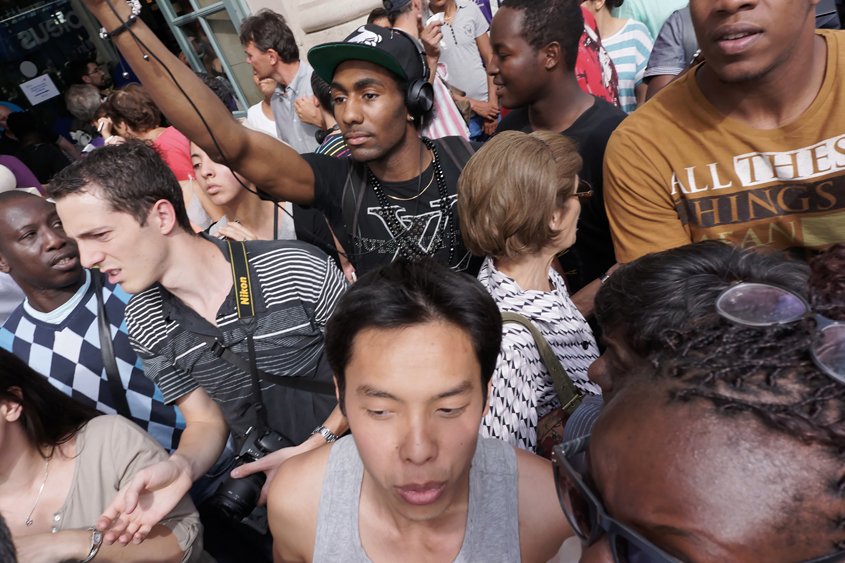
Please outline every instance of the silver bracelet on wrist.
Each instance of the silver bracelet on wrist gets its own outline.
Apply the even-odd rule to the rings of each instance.
[[[88,555],[85,559],[80,561],[79,563],[87,563],[91,561],[97,554],[102,544],[103,538],[103,533],[99,531],[96,527],[91,528],[87,529],[92,532],[91,539],[91,546],[90,551]]]
[[[316,428],[311,434],[311,436],[318,433],[324,437],[327,443],[331,443],[337,440],[337,436],[333,434],[330,430],[325,427],[321,425]]]

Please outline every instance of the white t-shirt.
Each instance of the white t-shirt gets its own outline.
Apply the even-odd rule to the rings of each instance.
[[[9,274],[0,272],[0,327],[11,314],[25,299],[25,295]]]
[[[278,138],[276,126],[274,120],[267,118],[263,111],[261,101],[248,109],[247,121],[252,128],[268,134],[275,138]]]

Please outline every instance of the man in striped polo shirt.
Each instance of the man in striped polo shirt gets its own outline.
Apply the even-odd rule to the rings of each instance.
[[[323,350],[323,329],[347,283],[331,259],[318,249],[297,241],[252,241],[245,244],[254,300],[254,355],[260,377],[260,393],[254,391],[250,373],[227,361],[223,348],[244,359],[249,358],[246,333],[239,322],[233,273],[227,242],[192,232],[178,183],[154,149],[139,141],[97,149],[55,178],[49,189],[68,234],[78,241],[81,263],[107,273],[109,284],[120,284],[124,291],[134,294],[125,311],[131,342],[143,364],[146,375],[158,384],[167,404],[176,403],[187,422],[178,448],[168,460],[146,468],[121,490],[97,525],[104,531],[110,526],[105,542],[143,541],[153,524],[170,511],[198,477],[204,474],[220,455],[230,430],[238,441],[259,418],[255,405],[264,402],[267,426],[278,433],[286,447],[252,464],[236,468],[233,478],[266,470],[269,483],[278,465],[291,456],[326,443],[347,429],[334,398],[281,384],[278,377],[331,383],[332,375]]]

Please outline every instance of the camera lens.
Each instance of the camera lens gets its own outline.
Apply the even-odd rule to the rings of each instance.
[[[230,477],[223,482],[215,493],[211,500],[212,504],[220,510],[224,515],[237,521],[241,520],[250,514],[257,504],[261,490],[266,480],[266,476],[263,471],[243,478],[237,479]]]

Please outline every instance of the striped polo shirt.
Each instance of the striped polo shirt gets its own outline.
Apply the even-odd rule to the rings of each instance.
[[[233,288],[218,312],[215,327],[157,283],[130,300],[125,315],[131,343],[143,365],[145,374],[160,387],[166,403],[171,403],[201,386],[219,406],[237,441],[255,421],[250,407],[254,404],[250,375],[215,356],[195,333],[213,336],[236,354],[248,359],[246,334],[240,327]],[[258,370],[284,377],[300,377],[331,383],[332,375],[324,353],[324,332],[327,321],[348,284],[333,260],[313,246],[297,241],[246,241],[246,245],[255,301],[257,328],[254,334]],[[315,427],[323,423],[336,404],[334,397],[297,390],[262,381],[261,390],[270,426],[297,445],[304,441]],[[216,244],[229,261],[226,243],[205,235],[200,235]]]

